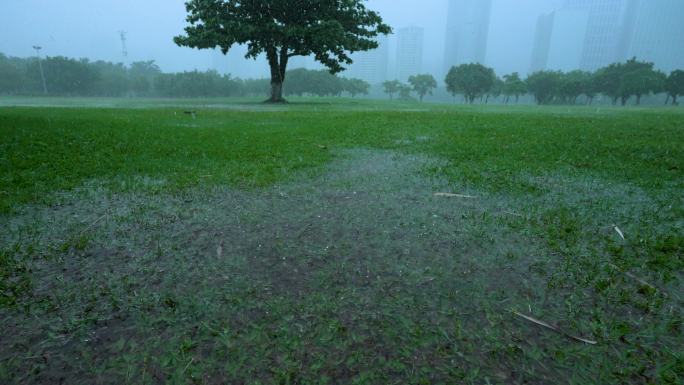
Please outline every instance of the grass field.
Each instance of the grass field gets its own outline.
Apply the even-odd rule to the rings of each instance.
[[[225,384],[679,384],[684,383],[684,109],[580,107],[478,106],[302,99],[285,106],[265,106],[250,100],[173,100],[0,98],[0,364],[0,383],[14,384]],[[521,315],[553,325],[554,331]]]

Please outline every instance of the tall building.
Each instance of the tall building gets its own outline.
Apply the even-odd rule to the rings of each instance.
[[[530,72],[544,70],[571,71],[582,67],[581,61],[585,46],[586,36],[589,19],[588,13],[578,9],[564,8],[542,16],[538,20],[533,49]]]
[[[635,57],[639,59],[655,63],[656,68],[668,72],[677,69],[684,69],[684,0],[640,0],[635,2],[636,11],[633,23],[629,25],[625,34],[628,41],[625,58]]]
[[[535,71],[544,69],[557,70],[566,70],[579,69],[592,71],[618,61],[623,61],[630,57],[634,41],[634,30],[639,24],[640,13],[639,4],[645,2],[640,0],[566,0],[564,6],[548,15],[541,16],[538,23],[533,52],[531,70]],[[647,0],[651,4],[660,3],[667,0]]]
[[[485,63],[489,33],[492,0],[449,0],[447,20],[445,55],[445,68],[447,72],[452,66],[470,63]]]
[[[357,78],[365,81],[371,84],[380,84],[388,79],[389,50],[387,37],[381,35],[378,39],[379,47],[373,50],[354,53],[352,56],[353,64],[341,75],[350,78]]]
[[[543,14],[539,16],[536,27],[532,53],[530,73],[547,69],[547,67],[549,56],[549,52],[551,45],[551,36],[553,32],[554,12],[547,14]]]
[[[397,79],[401,81],[407,81],[409,77],[421,73],[422,69],[423,59],[424,29],[419,27],[411,26],[413,27],[402,28],[397,31],[396,67]]]
[[[621,38],[623,34],[626,19],[629,15],[630,0],[567,0],[564,11],[585,12],[588,18],[584,36],[584,44],[581,55],[579,69],[592,71],[622,59],[621,46]]]

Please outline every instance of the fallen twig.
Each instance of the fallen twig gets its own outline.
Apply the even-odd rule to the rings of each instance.
[[[646,286],[654,290],[658,291],[658,288],[644,280],[631,273],[627,271],[624,271],[617,266],[613,264],[609,264],[612,268],[619,272],[621,272],[627,276],[628,277],[636,281],[641,284],[641,285]]]
[[[319,144],[315,145],[321,149],[328,149],[328,147],[324,145]]]
[[[614,229],[623,240],[625,240],[625,237],[622,231],[616,226],[614,226]]]
[[[590,340],[575,336],[569,334],[557,327],[542,321],[515,311],[512,312],[517,316],[525,319],[536,324],[544,327],[554,331],[567,337],[587,344],[596,345],[597,343],[596,341]]]
[[[105,218],[106,218],[107,214],[104,214],[89,225],[81,231],[80,235],[82,235],[87,232],[91,229],[101,221]]]
[[[448,193],[443,193],[439,192],[441,193],[435,193],[434,196],[439,197],[451,197],[456,198],[473,199],[477,198],[477,197],[469,195],[460,194]]]

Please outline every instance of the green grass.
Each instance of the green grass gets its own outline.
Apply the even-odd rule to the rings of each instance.
[[[681,383],[684,379],[682,303],[684,253],[684,110],[665,108],[471,106],[316,99],[302,99],[285,106],[266,106],[242,100],[13,99],[0,99],[0,151],[0,223],[6,230],[0,237],[0,325],[15,337],[0,340],[0,380],[11,383],[57,382],[61,376],[71,383],[474,383]],[[568,333],[596,340],[596,346],[582,344],[512,315],[515,310],[558,325]],[[478,195],[476,201],[434,199],[436,190]],[[616,234],[615,225],[625,233],[625,241]],[[197,110],[196,120],[183,112]]]

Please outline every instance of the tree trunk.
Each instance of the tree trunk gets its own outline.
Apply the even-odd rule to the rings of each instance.
[[[283,97],[283,86],[285,79],[285,74],[289,57],[288,56],[288,50],[286,47],[282,47],[279,54],[275,47],[267,48],[267,58],[269,63],[271,74],[271,97],[265,102],[270,103],[286,103],[286,101]]]
[[[672,105],[674,106],[678,105],[677,98],[678,100],[678,95],[674,94],[676,95],[673,95],[672,100]]]
[[[637,94],[636,105],[640,105],[641,97],[642,95],[639,94],[638,96]]]

